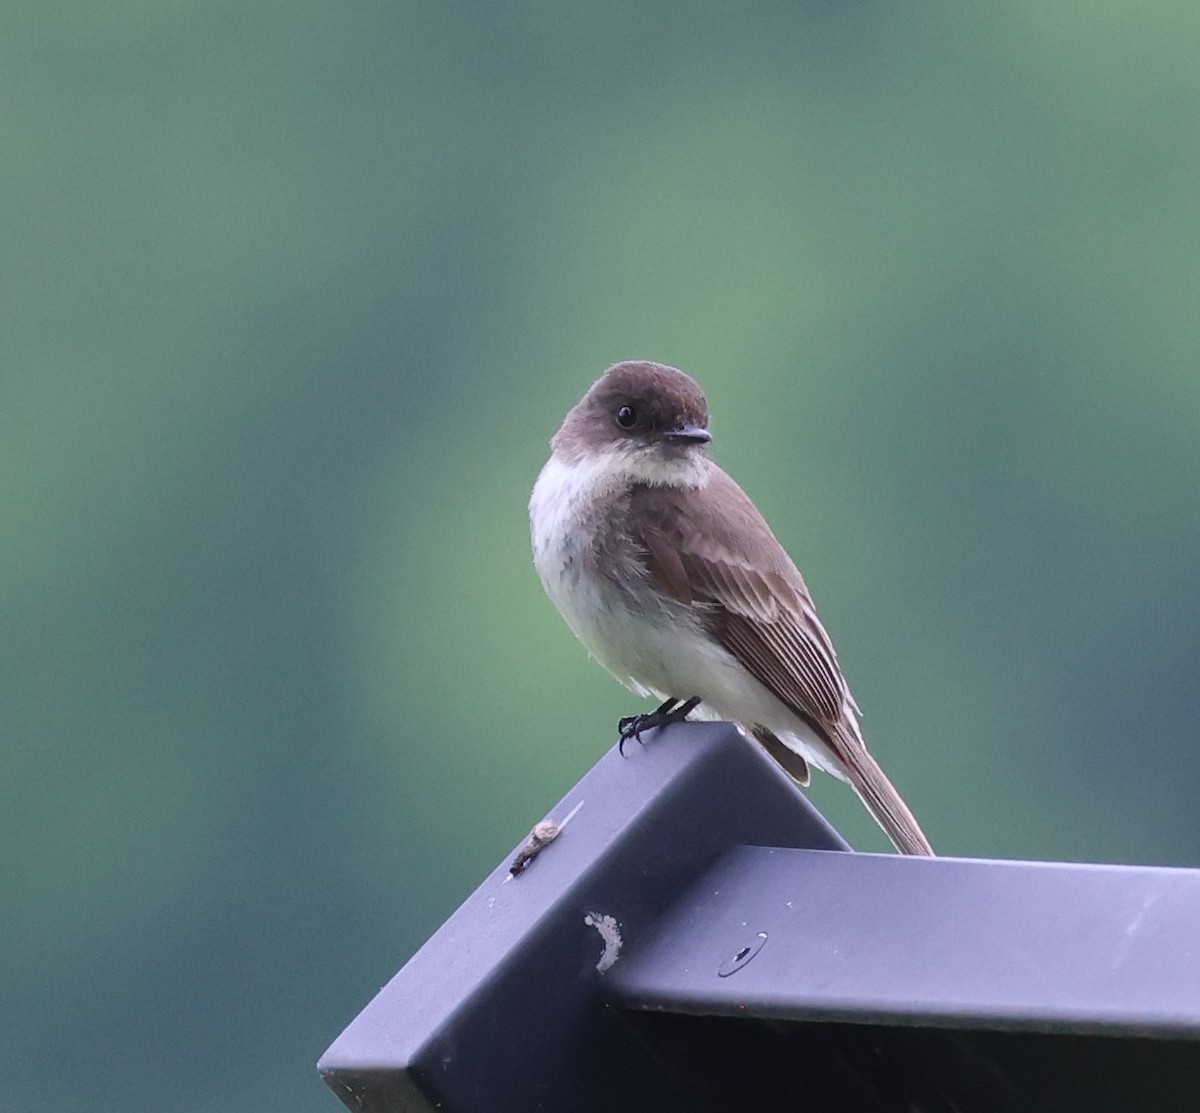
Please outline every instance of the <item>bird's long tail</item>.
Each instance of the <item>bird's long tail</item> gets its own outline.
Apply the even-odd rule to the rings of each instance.
[[[933,849],[912,813],[878,764],[867,750],[861,738],[843,738],[839,754],[849,781],[877,822],[900,853],[908,855],[934,856]]]

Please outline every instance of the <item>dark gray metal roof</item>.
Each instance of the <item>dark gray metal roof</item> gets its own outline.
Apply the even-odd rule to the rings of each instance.
[[[550,813],[559,820],[577,808],[565,830],[514,880],[503,862],[344,1031],[322,1058],[318,1068],[348,1107],[357,1110],[530,1111],[772,1109],[883,1111],[1117,1111],[1137,1103],[1140,1113],[1200,1109],[1200,871],[854,854],[792,784],[727,724],[680,724],[646,736],[646,745],[606,755]]]

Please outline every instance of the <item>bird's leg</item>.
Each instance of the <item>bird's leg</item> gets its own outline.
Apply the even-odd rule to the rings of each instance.
[[[623,757],[623,746],[632,738],[641,742],[640,736],[643,731],[677,722],[684,721],[701,701],[699,696],[682,701],[677,698],[668,698],[653,712],[621,718],[618,723],[619,735],[618,749]]]

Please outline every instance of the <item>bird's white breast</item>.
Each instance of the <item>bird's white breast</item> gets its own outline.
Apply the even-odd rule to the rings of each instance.
[[[622,666],[622,655],[616,641],[620,634],[612,627],[624,625],[614,609],[610,585],[604,583],[595,566],[595,533],[601,526],[604,505],[617,494],[622,480],[604,460],[588,460],[568,465],[553,455],[542,469],[530,499],[531,538],[535,565],[547,594],[578,638],[602,664],[627,684],[633,679]]]
[[[739,671],[728,653],[701,633],[695,614],[661,595],[631,548],[625,553],[611,535],[621,528],[612,518],[612,505],[629,481],[616,460],[583,461],[569,465],[553,456],[542,470],[531,497],[530,514],[534,562],[547,593],[577,637],[601,664],[631,690],[664,698],[684,690],[697,695],[712,689],[714,675],[729,671],[731,682]],[[597,549],[604,549],[604,559],[618,566],[599,571]]]

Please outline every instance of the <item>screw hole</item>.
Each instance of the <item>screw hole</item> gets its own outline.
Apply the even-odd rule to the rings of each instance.
[[[762,947],[766,940],[767,932],[758,932],[750,942],[739,949],[723,962],[718,969],[718,976],[726,977],[741,969],[747,963],[752,960]]]

